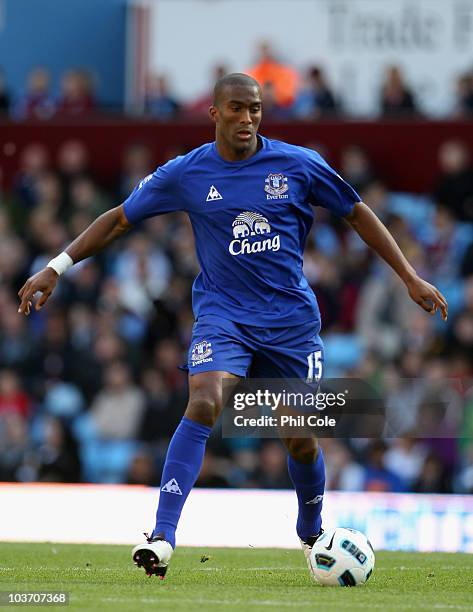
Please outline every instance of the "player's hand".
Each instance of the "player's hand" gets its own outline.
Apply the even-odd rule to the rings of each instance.
[[[448,304],[445,297],[442,294],[437,288],[419,277],[416,277],[412,280],[406,282],[407,289],[412,300],[416,302],[420,306],[427,312],[434,316],[439,308],[443,320],[446,321],[448,314]]]
[[[35,305],[35,309],[38,310],[47,302],[55,287],[59,276],[51,267],[46,267],[28,279],[18,293],[18,295],[21,301],[18,312],[29,316],[35,294],[39,292],[42,294]]]

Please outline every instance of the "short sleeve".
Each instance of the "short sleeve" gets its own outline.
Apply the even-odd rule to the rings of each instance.
[[[306,150],[306,170],[309,175],[310,186],[309,197],[310,204],[323,207],[340,216],[348,215],[352,210],[355,203],[361,201],[359,194],[332,168],[328,164],[316,151]]]
[[[168,162],[164,165],[158,168],[155,172],[147,176],[141,180],[127,199],[123,203],[125,215],[131,224],[135,224],[150,217],[180,210],[184,210],[185,206],[179,193],[180,176],[182,172],[182,156]]]

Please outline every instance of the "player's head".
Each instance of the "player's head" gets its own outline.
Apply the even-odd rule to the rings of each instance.
[[[256,136],[262,115],[262,100],[261,89],[257,81],[248,75],[240,73],[234,73],[223,76],[217,82],[214,89],[213,104],[210,109],[210,115],[216,126],[216,140],[237,154],[243,154],[247,151],[253,151],[256,147]]]

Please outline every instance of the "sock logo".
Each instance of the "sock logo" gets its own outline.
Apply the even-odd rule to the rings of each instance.
[[[319,503],[322,502],[323,498],[323,495],[316,495],[312,500],[305,502],[306,505],[310,504],[314,504],[314,505]]]
[[[182,492],[180,488],[176,479],[174,478],[173,478],[167,482],[161,489],[162,492],[173,493],[173,494],[182,495]]]

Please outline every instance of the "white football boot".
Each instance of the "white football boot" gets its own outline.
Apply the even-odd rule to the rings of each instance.
[[[135,546],[132,552],[132,558],[134,563],[139,567],[144,567],[147,576],[157,575],[162,581],[165,576],[173,551],[171,544],[164,539],[164,534],[158,534],[152,538],[145,532],[146,542]]]
[[[312,548],[317,540],[323,533],[323,529],[321,529],[319,533],[315,536],[310,537],[305,541],[300,538],[299,539],[304,555],[306,559],[307,565],[312,578],[316,580],[310,561],[310,556]]]

